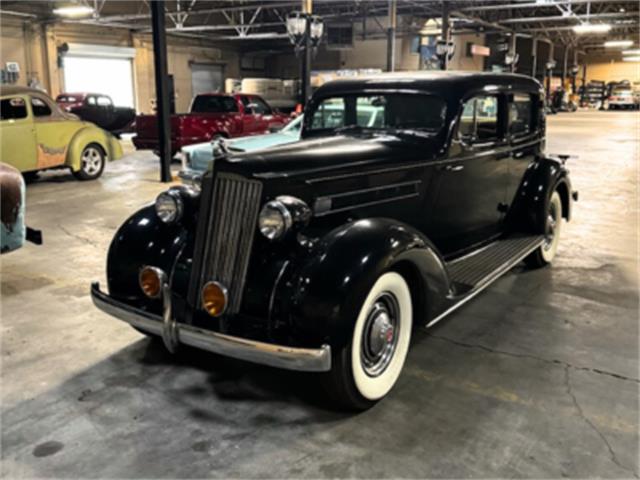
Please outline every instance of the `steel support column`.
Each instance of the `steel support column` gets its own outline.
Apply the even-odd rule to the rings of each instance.
[[[155,80],[156,92],[156,113],[158,130],[158,148],[160,157],[161,171],[161,182],[171,182],[171,172],[170,167],[171,159],[171,142],[169,102],[169,83],[167,61],[167,55],[165,25],[165,1],[153,1],[149,2],[152,15],[152,31],[154,55]]]
[[[301,79],[300,77],[301,86],[300,90],[301,94],[300,102],[304,108],[311,95],[311,90],[310,86],[311,80],[311,53],[312,48],[310,31],[312,8],[312,0],[302,0],[302,5],[303,13],[306,14],[305,32],[303,42],[303,48],[301,66]]]
[[[514,60],[515,58],[516,53],[517,55],[517,36],[515,31],[512,31],[510,41],[510,52],[513,56]],[[517,72],[516,71],[516,62],[514,61],[510,66],[510,71],[513,73]]]
[[[535,78],[536,74],[537,60],[537,41],[536,37],[533,37],[532,40],[532,71],[531,76]]]
[[[447,46],[450,40],[450,25],[449,16],[450,10],[448,2],[443,2],[442,11],[442,29],[441,33],[442,41],[444,41]],[[447,70],[449,61],[448,54],[445,54],[442,63],[442,70]]]
[[[397,24],[397,0],[389,0],[388,7],[389,25],[387,33],[387,71],[392,72],[395,70],[395,36]]]

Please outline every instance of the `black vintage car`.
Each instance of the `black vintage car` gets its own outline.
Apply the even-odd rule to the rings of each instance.
[[[83,120],[91,122],[107,131],[117,135],[130,131],[136,116],[135,109],[128,107],[115,106],[111,98],[107,95],[91,93],[63,93],[56,98],[56,103],[64,109],[78,116]]]
[[[147,333],[161,337],[170,352],[184,344],[233,357],[287,369],[320,372],[329,392],[344,405],[354,409],[366,409],[389,392],[401,373],[413,327],[435,324],[522,260],[532,267],[547,266],[556,255],[562,218],[569,220],[574,195],[563,160],[545,157],[544,91],[535,79],[518,75],[455,73],[389,75],[334,81],[318,89],[307,107],[301,142],[222,158],[204,175],[200,192],[184,186],[169,188],[153,204],[135,213],[118,231],[111,245],[107,265],[109,295],[93,284],[92,297],[97,307]]]

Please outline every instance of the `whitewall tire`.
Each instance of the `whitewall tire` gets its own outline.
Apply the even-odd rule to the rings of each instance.
[[[388,394],[400,376],[408,352],[411,335],[413,314],[411,292],[403,276],[395,272],[386,272],[379,277],[370,290],[360,308],[354,327],[351,342],[334,355],[332,370],[329,375],[329,388],[335,399],[343,406],[352,409],[363,410],[371,406]]]
[[[558,249],[562,224],[563,213],[562,210],[562,201],[557,190],[551,194],[544,218],[544,224],[541,229],[545,237],[544,243],[528,256],[525,260],[530,267],[537,268],[545,266],[551,263],[555,257]]]

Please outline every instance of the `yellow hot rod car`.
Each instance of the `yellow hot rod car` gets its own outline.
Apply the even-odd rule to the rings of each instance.
[[[34,175],[38,171],[52,168],[69,167],[77,179],[90,180],[98,178],[103,172],[106,161],[118,159],[122,156],[122,149],[117,139],[109,133],[91,123],[80,120],[76,115],[62,111],[49,96],[39,90],[15,86],[1,86],[0,91],[0,146],[1,160],[15,167],[26,176]]]

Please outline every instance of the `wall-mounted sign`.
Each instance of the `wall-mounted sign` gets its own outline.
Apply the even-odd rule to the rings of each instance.
[[[467,56],[483,56],[487,57],[491,54],[490,48],[482,45],[473,44],[471,43],[467,43]]]

